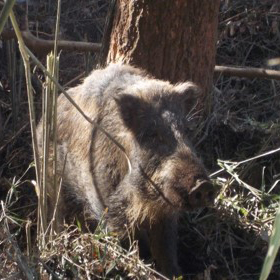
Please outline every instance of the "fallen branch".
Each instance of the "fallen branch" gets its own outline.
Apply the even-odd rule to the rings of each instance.
[[[280,71],[273,70],[262,68],[256,68],[250,67],[242,68],[236,67],[222,66],[216,65],[214,71],[216,73],[225,75],[241,77],[250,78],[258,78],[271,79],[280,80]]]
[[[216,73],[225,75],[241,77],[250,78],[260,78],[280,80],[280,71],[272,70],[263,68],[259,68],[247,67],[246,68],[225,66],[216,65],[214,71]],[[24,30],[26,31],[21,31],[22,36],[25,43],[28,47],[38,53],[43,54],[50,52],[54,47],[54,40],[46,40],[35,37],[29,30]],[[58,40],[58,50],[76,51],[93,52],[99,52],[101,49],[101,43],[92,43],[86,42],[72,41]],[[16,39],[15,31],[11,30],[3,30],[1,37],[5,40]]]
[[[31,49],[37,53],[44,54],[50,52],[54,47],[54,41],[52,40],[46,40],[35,37],[29,30],[25,31],[21,31],[22,36],[25,44]],[[82,42],[74,41],[70,41],[60,40],[56,43],[58,43],[58,50],[78,51],[89,52],[98,52],[101,48],[101,44],[97,43]],[[1,36],[4,40],[15,39],[16,39],[16,35],[14,31],[12,30],[3,30]]]

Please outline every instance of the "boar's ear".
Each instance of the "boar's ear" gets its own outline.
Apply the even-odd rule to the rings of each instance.
[[[138,117],[142,107],[141,102],[139,98],[130,94],[119,94],[114,98],[118,106],[119,111],[122,118],[126,126],[131,129],[134,130],[136,129],[138,121]]]
[[[186,83],[182,83],[175,85],[175,91],[179,94],[180,98],[180,103],[182,103],[184,108],[183,108],[186,113],[191,112],[189,111],[195,110],[198,100],[199,95],[200,97],[201,92],[200,88],[198,86],[191,82],[184,82]]]

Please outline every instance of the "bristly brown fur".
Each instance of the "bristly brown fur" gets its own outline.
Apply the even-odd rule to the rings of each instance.
[[[108,208],[106,219],[109,228],[123,236],[127,233],[127,228],[133,230],[145,230],[149,232],[151,252],[157,263],[157,267],[169,276],[178,275],[179,271],[176,254],[176,227],[178,215],[182,209],[189,209],[201,206],[213,201],[213,191],[205,170],[190,144],[186,132],[188,125],[186,117],[195,103],[199,89],[191,82],[173,85],[166,81],[157,80],[150,77],[143,71],[127,65],[117,64],[111,64],[106,69],[93,71],[82,84],[67,91],[88,117],[92,119],[100,125],[124,147],[131,163],[130,171],[123,151],[116,145],[102,132],[84,119],[62,94],[58,99],[58,171],[61,175],[66,153],[67,159],[63,179],[64,190],[74,194],[89,210],[97,220],[103,216],[104,210]],[[39,140],[42,133],[41,123],[37,130]],[[67,201],[67,195],[63,198]]]

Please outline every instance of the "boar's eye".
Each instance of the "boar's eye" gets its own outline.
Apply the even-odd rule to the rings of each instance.
[[[144,136],[147,142],[148,141],[159,142],[164,143],[165,138],[160,132],[160,131],[154,128],[149,128],[145,131]]]
[[[145,137],[150,138],[156,138],[158,137],[158,133],[156,129],[152,128],[148,128],[145,132]]]
[[[146,140],[146,142],[157,143],[161,145],[168,143],[166,141],[166,136],[161,133],[160,132],[159,130],[155,129],[150,129],[148,130],[147,130],[145,134]]]

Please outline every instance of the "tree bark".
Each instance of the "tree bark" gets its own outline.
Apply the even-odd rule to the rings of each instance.
[[[215,63],[216,45],[216,38],[218,22],[219,0],[168,0],[164,1],[160,0],[117,0],[113,14],[113,20],[107,50],[107,63],[120,61],[134,65],[145,69],[150,73],[157,78],[169,80],[174,83],[187,80],[190,80],[198,84],[202,89],[202,100],[211,89],[213,72]]]

